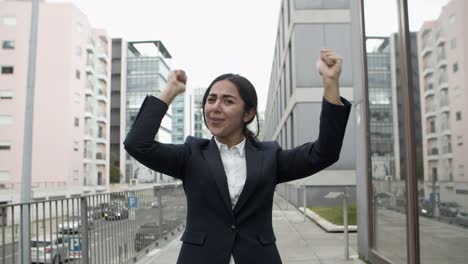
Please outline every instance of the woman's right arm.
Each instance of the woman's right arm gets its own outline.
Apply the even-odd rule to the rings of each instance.
[[[161,143],[154,140],[160,126],[162,120],[165,115],[170,104],[177,95],[185,91],[185,87],[186,77],[184,71],[178,70],[170,73],[165,89],[162,92],[159,99],[150,95],[146,97],[134,122],[124,142],[125,148],[129,154],[145,166],[154,170],[177,178],[182,179],[183,175],[184,162],[187,158],[189,151],[186,145],[188,143],[178,145]]]

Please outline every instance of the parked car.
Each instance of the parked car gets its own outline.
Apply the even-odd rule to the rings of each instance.
[[[105,212],[104,216],[105,220],[111,221],[112,220],[116,220],[127,219],[129,216],[129,212],[127,208],[126,207],[116,206],[112,206]]]
[[[158,208],[159,206],[159,202],[157,201],[152,201],[150,204],[150,208]]]
[[[31,259],[31,263],[60,263],[65,261],[67,255],[67,251],[68,245],[66,238],[62,234],[54,233],[50,234],[37,236],[33,236],[30,241]]]
[[[421,200],[419,204],[419,214],[423,216],[432,217],[433,217],[433,207],[432,203],[428,200]]]
[[[69,218],[64,218],[63,223],[58,224],[58,232],[61,233],[65,233],[72,234],[79,233],[81,230],[81,225],[82,227],[81,221],[81,217],[79,216],[73,216]],[[92,229],[94,225],[94,220],[93,218],[88,216],[88,220],[87,225],[88,229]]]
[[[460,209],[460,207],[457,203],[453,202],[441,202],[439,208],[439,212],[440,216],[451,217],[455,217]]]
[[[467,227],[468,227],[468,211],[466,210],[459,210],[457,214],[454,219],[454,222],[462,226]]]
[[[159,224],[157,223],[145,223],[139,227],[135,236],[135,251],[138,252],[144,249],[154,242],[159,238],[160,231],[159,230]]]

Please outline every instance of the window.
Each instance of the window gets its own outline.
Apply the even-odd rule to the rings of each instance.
[[[462,117],[461,111],[457,111],[459,112],[456,112],[456,121],[461,121]]]
[[[0,151],[6,150],[10,150],[11,148],[11,143],[9,142],[0,141]]]
[[[452,38],[454,39],[451,39],[450,44],[451,49],[455,49],[457,45],[457,43],[456,38]]]
[[[450,14],[449,20],[449,24],[454,24],[455,22],[455,16],[453,13],[451,16]]]
[[[76,79],[78,79],[79,81],[80,77],[80,72],[81,71],[77,70],[76,69],[75,74]]]
[[[79,127],[79,118],[75,117],[74,119],[74,123],[75,127]]]
[[[463,136],[457,136],[457,144],[461,146],[462,144],[463,146]]]
[[[458,63],[457,62],[453,64],[453,71],[455,74],[458,70]]]
[[[10,180],[10,173],[7,171],[0,171],[0,181],[6,181]]]
[[[11,124],[13,120],[12,117],[13,116],[7,115],[0,115],[0,125],[7,125]]]
[[[13,98],[13,92],[10,90],[0,90],[0,100],[8,100]]]
[[[77,56],[81,56],[82,55],[82,51],[81,47],[78,46],[77,48],[76,46],[75,53]]]
[[[11,26],[15,26],[17,22],[16,19],[16,17],[12,16],[5,16],[7,17],[3,17],[2,21],[3,25]]]
[[[74,151],[78,151],[79,149],[79,142],[78,141],[74,141]]]
[[[14,49],[15,47],[15,41],[10,40],[6,40],[2,42],[2,49]]]
[[[14,72],[14,67],[12,66],[2,66],[1,69],[2,74],[13,74]]]

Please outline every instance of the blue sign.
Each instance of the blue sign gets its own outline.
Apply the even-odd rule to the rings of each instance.
[[[440,193],[430,193],[430,201],[434,201],[437,206],[438,208],[440,204]]]
[[[138,197],[130,196],[132,197],[128,197],[128,207],[131,208],[138,208]]]

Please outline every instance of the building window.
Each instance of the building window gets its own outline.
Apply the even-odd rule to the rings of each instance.
[[[75,127],[79,127],[79,118],[75,117],[74,119],[74,123]]]
[[[0,115],[0,125],[7,125],[11,124],[13,120],[12,117],[13,116],[7,115]]]
[[[0,100],[8,100],[13,98],[13,92],[10,90],[0,90]]]
[[[81,56],[82,55],[82,51],[81,47],[78,46],[77,48],[76,46],[75,53],[77,56]]]
[[[454,24],[455,22],[455,16],[453,13],[451,16],[450,14],[449,20],[449,24]]]
[[[97,175],[97,185],[103,185],[102,176],[102,172],[98,172]]]
[[[74,141],[74,151],[78,151],[79,149],[79,142],[78,141]]]
[[[459,112],[456,112],[456,121],[461,121],[462,117],[461,111],[457,111]]]
[[[6,40],[2,42],[2,49],[7,50],[7,49],[11,49],[11,50],[15,48],[15,41],[11,40]]]
[[[3,17],[2,21],[3,25],[11,26],[15,26],[17,24],[16,17],[12,16],[5,16],[7,17]]]
[[[14,72],[14,67],[12,66],[2,66],[1,69],[1,73],[4,74],[13,74]]]
[[[458,63],[457,62],[453,64],[453,71],[455,74],[458,70]]]
[[[461,146],[462,144],[463,146],[463,136],[457,136],[457,144]]]
[[[455,49],[457,45],[457,43],[456,38],[452,38],[454,39],[451,39],[450,44],[451,49]]]
[[[0,181],[6,181],[10,180],[10,175],[9,171],[0,171]]]
[[[11,148],[11,143],[9,142],[4,142],[0,141],[0,151],[6,150],[10,150]]]
[[[77,78],[79,80],[80,79],[80,75],[81,75],[79,70],[76,70],[75,73],[76,80]]]

